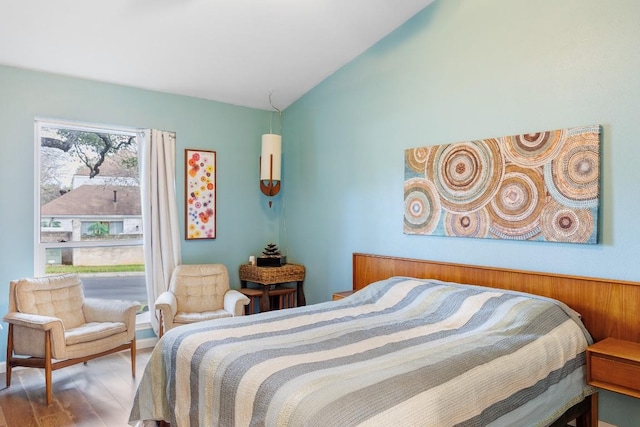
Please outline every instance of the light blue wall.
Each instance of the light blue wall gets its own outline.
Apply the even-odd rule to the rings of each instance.
[[[249,254],[257,254],[268,242],[277,240],[280,210],[267,208],[266,197],[259,192],[258,178],[261,134],[268,132],[270,116],[269,112],[202,100],[33,72],[0,66],[0,222],[2,229],[0,244],[0,312],[5,314],[7,307],[8,285],[10,280],[33,275],[34,231],[34,117],[43,117],[112,125],[170,130],[177,132],[177,195],[182,225],[184,214],[184,148],[208,149],[217,151],[217,239],[202,241],[182,241],[183,263],[222,262],[229,268],[232,287],[239,287],[238,266],[247,260]],[[6,327],[0,334],[0,360],[4,360],[6,352]]]
[[[184,262],[221,261],[230,268],[233,286],[237,286],[237,266],[272,240],[287,248],[290,261],[303,263],[307,267],[306,293],[309,304],[329,300],[332,292],[351,288],[351,253],[363,252],[640,281],[637,258],[640,227],[636,227],[636,212],[640,211],[636,188],[640,179],[638,139],[640,132],[640,3],[635,0],[538,0],[438,0],[409,22],[325,81],[284,111],[283,152],[283,189],[270,210],[257,186],[260,137],[268,128],[270,113],[207,101],[25,71],[0,66],[0,222],[3,226],[0,278],[0,311],[5,313],[8,281],[33,274],[33,118],[38,116],[177,131],[179,159],[184,148],[212,149],[218,152],[218,239],[210,241],[183,242]],[[403,156],[405,148],[592,124],[603,125],[601,243],[595,246],[409,236],[402,233],[403,195]],[[610,393],[601,394],[601,419],[622,427],[639,425],[640,413],[637,400]],[[0,360],[6,348],[6,330],[0,334]],[[178,182],[178,200],[183,200],[183,187]],[[178,177],[185,172],[178,161]]]
[[[640,239],[638,186],[640,182],[640,2],[633,0],[605,2],[600,0],[438,0],[387,38],[331,76],[285,111],[284,139],[287,177],[284,192],[290,252],[307,266],[307,298],[313,302],[329,299],[332,292],[351,288],[351,253],[363,252],[511,268],[640,281],[638,258]],[[403,203],[404,149],[409,148],[593,124],[602,124],[601,244],[582,245],[416,236],[403,235]],[[640,426],[639,401],[604,392],[602,399],[604,420],[623,426]],[[624,411],[606,411],[622,405]]]

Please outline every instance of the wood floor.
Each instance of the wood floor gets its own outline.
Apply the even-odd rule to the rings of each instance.
[[[0,375],[0,427],[66,427],[70,426],[87,427],[127,427],[129,414],[136,389],[152,350],[152,348],[138,349],[136,360],[136,378],[131,378],[130,351],[124,351],[93,360],[87,363],[64,368],[53,372],[53,401],[50,407],[46,405],[44,374],[43,369],[14,369],[12,373],[12,385],[6,389],[6,377],[4,373]]]

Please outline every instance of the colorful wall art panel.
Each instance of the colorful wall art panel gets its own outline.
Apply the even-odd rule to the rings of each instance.
[[[210,151],[185,149],[185,239],[215,239],[216,235],[216,151]]]
[[[598,243],[597,228],[600,184],[600,125],[589,126],[416,148],[405,150],[404,212],[404,233],[408,234],[594,244]]]

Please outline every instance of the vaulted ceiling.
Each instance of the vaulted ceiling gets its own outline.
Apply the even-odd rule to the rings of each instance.
[[[271,90],[273,104],[282,110],[334,72],[398,27],[435,0],[55,0],[3,1],[0,7],[0,64],[147,89],[191,96],[255,108],[270,109],[268,98]]]

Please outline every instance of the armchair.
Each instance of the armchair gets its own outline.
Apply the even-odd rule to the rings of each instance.
[[[230,289],[228,272],[224,264],[199,264],[195,265],[179,265],[173,271],[168,291],[163,292],[156,300],[155,305],[160,314],[159,321],[159,334],[160,338],[167,331],[176,326],[220,318],[244,315],[244,306],[249,303],[249,299],[240,292]]]
[[[82,283],[77,274],[60,275],[16,280],[10,282],[9,311],[2,319],[9,324],[8,333],[6,367],[6,386],[10,387],[12,367],[19,366],[45,368],[46,400],[48,406],[52,401],[52,371],[130,348],[132,376],[135,376],[135,315],[140,306],[137,302],[106,300],[84,298]]]

